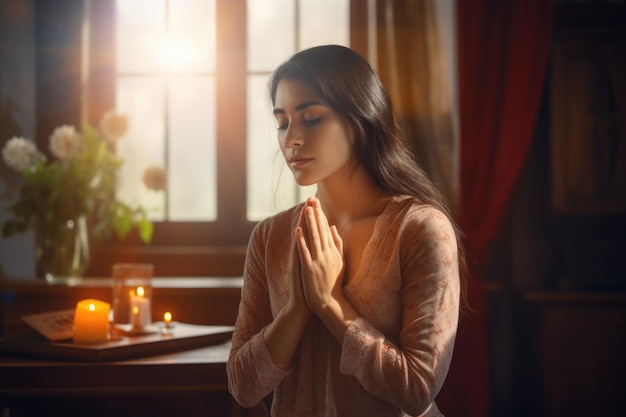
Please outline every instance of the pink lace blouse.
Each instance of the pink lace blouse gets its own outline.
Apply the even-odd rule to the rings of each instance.
[[[301,206],[290,209],[260,223],[251,236],[245,267],[242,297],[227,368],[230,392],[242,406],[252,407],[273,391],[272,416],[441,416],[434,400],[445,379],[452,356],[458,320],[460,287],[456,240],[452,226],[446,216],[430,206],[421,205],[411,197],[393,197],[377,220],[371,237],[364,250],[360,269],[343,290],[361,316],[347,328],[342,345],[338,343],[317,317],[311,318],[290,368],[277,367],[273,364],[263,340],[263,330],[288,300],[288,268],[291,240]]]

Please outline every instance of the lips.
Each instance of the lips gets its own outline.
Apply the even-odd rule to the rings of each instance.
[[[288,163],[292,168],[297,168],[301,167],[305,165],[309,162],[313,160],[313,158],[309,158],[297,156],[292,156],[294,157],[289,158]]]

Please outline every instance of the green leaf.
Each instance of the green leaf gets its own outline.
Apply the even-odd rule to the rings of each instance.
[[[113,225],[117,233],[118,238],[122,239],[130,232],[132,225],[132,220],[130,215],[127,209],[119,207],[117,211]]]
[[[139,223],[138,227],[141,240],[145,243],[150,243],[151,240],[153,235],[154,227],[153,223],[146,218],[142,218]]]

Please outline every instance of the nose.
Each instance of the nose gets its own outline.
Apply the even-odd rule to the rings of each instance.
[[[288,148],[300,147],[303,143],[303,138],[301,130],[297,128],[294,124],[290,124],[284,132],[282,139],[285,147]]]

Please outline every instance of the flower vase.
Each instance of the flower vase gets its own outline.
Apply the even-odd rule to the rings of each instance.
[[[38,277],[44,277],[49,283],[67,283],[82,276],[88,265],[90,253],[86,217],[82,216],[75,219],[69,219],[58,224],[37,230],[36,255],[36,271]]]

